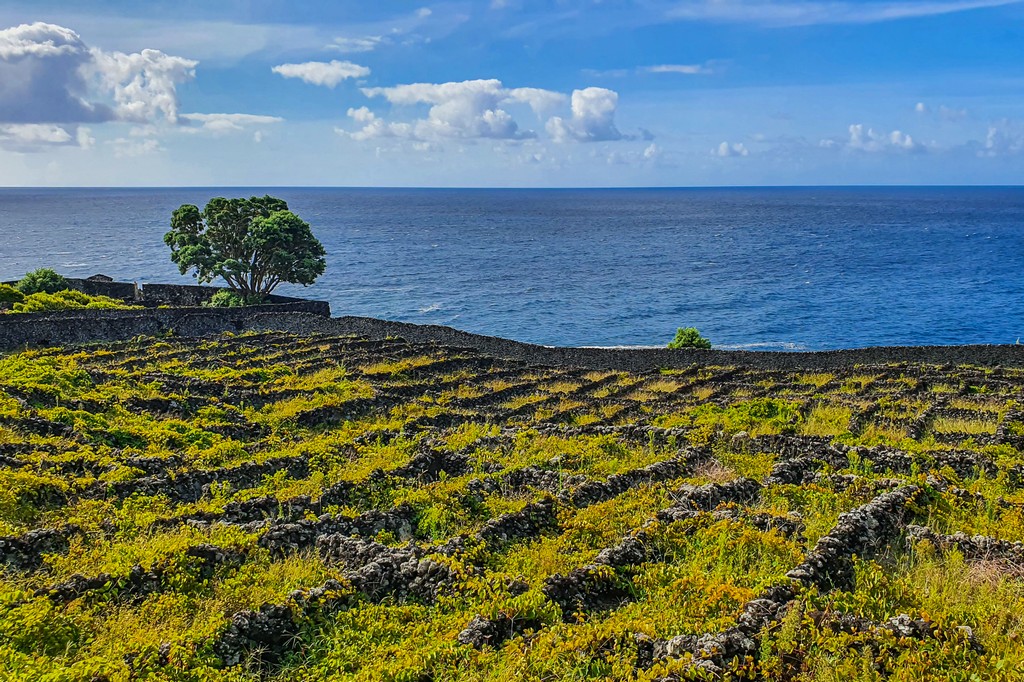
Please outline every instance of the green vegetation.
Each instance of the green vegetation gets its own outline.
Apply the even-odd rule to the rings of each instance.
[[[289,210],[286,202],[270,196],[232,199],[212,198],[201,212],[195,205],[183,205],[173,212],[170,231],[163,238],[171,250],[171,259],[183,274],[192,270],[200,283],[208,283],[220,276],[244,302],[259,301],[269,295],[282,282],[310,285],[325,271],[325,249],[312,233],[309,225]]]
[[[215,293],[205,305],[209,307],[243,307],[249,305],[255,305],[261,302],[260,297],[247,298],[231,290],[220,290]]]
[[[15,288],[23,294],[28,295],[40,293],[52,294],[68,289],[68,284],[65,278],[52,269],[46,268],[41,268],[28,273],[17,283]]]
[[[48,312],[77,309],[127,309],[136,307],[127,304],[120,300],[102,296],[90,296],[78,291],[64,290],[52,294],[43,292],[31,294],[23,297],[22,301],[12,304],[12,312],[17,313]]]
[[[667,347],[671,349],[691,348],[708,349],[712,347],[710,340],[704,338],[696,328],[692,327],[678,329],[674,338]]]
[[[80,349],[46,349],[0,356],[0,678],[15,680],[249,680],[456,680],[709,680],[712,661],[728,679],[810,682],[825,680],[1017,680],[1024,665],[1024,554],[993,543],[985,553],[911,534],[909,523],[945,539],[958,532],[1014,542],[1024,540],[1024,370],[909,365],[858,367],[817,374],[700,366],[647,374],[529,366],[428,344],[268,332],[206,339],[141,339]],[[876,524],[879,546],[848,556],[849,581],[830,567],[835,583],[811,586],[787,576],[851,513],[901,484],[921,488],[890,536]],[[752,646],[742,657],[695,650],[697,638],[731,632],[747,605],[778,585],[794,590],[777,617],[748,635]],[[637,546],[642,553],[606,563],[607,549]],[[473,621],[496,627],[488,641],[471,639]],[[753,494],[731,495],[746,477],[762,483]],[[578,593],[552,589],[569,575],[582,585]],[[890,622],[924,624],[899,632]]]
[[[10,285],[4,284],[0,284],[0,310],[9,308],[13,304],[23,302],[25,295]]]

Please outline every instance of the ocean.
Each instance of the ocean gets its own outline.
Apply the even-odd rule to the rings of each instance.
[[[184,202],[202,206],[210,197],[273,194],[310,223],[329,253],[326,273],[313,287],[282,286],[278,293],[330,300],[335,315],[357,315],[452,327],[546,345],[659,346],[671,340],[677,327],[694,325],[719,348],[810,350],[887,345],[1014,343],[1024,336],[1024,188],[771,188],[573,190],[447,190],[274,188],[108,189],[0,189],[0,280],[14,279],[37,267],[53,267],[67,276],[82,277],[98,273],[137,282],[193,282],[178,273],[162,240],[172,211]]]

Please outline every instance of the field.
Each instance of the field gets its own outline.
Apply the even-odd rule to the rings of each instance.
[[[824,372],[780,372],[708,365],[643,374],[529,366],[464,349],[401,341],[262,333],[201,340],[149,339],[70,350],[48,349],[0,356],[0,676],[20,680],[584,680],[1014,680],[1024,678],[1024,413],[1024,370],[912,365],[857,366]]]

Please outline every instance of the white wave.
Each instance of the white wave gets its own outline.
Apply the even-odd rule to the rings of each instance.
[[[434,303],[426,307],[419,309],[418,313],[425,314],[441,310],[441,305],[438,303]]]
[[[773,350],[796,351],[804,351],[808,350],[807,346],[803,344],[792,342],[780,342],[762,342],[743,344],[727,344],[715,345],[714,348],[720,350]]]

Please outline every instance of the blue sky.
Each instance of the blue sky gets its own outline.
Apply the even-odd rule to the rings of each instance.
[[[241,0],[168,2],[8,0],[0,8],[0,185],[657,186],[817,184],[1020,184],[1024,179],[1024,0],[512,0],[388,2]]]

